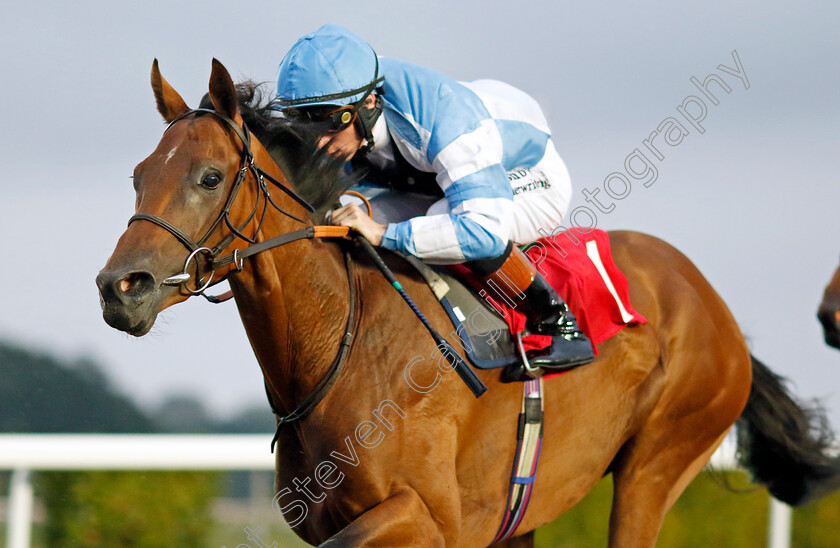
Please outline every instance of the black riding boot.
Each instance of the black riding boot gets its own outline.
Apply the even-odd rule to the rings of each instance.
[[[552,336],[552,343],[547,349],[528,352],[527,358],[533,368],[539,367],[556,370],[568,369],[594,361],[594,352],[589,339],[579,328],[574,316],[557,293],[539,273],[522,251],[509,242],[504,253],[496,258],[471,262],[466,265],[492,286],[494,291],[503,296],[525,314],[530,332]],[[507,371],[508,378],[518,380],[522,378],[523,366]]]
[[[527,315],[527,328],[533,333],[552,336],[553,340],[551,346],[543,350],[528,352],[527,356],[531,366],[557,370],[567,369],[588,363],[594,360],[594,352],[591,342],[578,326],[575,317],[557,293],[538,272],[532,283],[524,292],[525,300],[518,308]]]

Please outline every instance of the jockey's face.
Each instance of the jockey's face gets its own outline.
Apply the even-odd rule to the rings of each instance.
[[[318,143],[318,148],[328,147],[328,152],[331,156],[349,161],[355,154],[361,146],[363,139],[358,130],[355,124],[351,124],[339,131],[328,133],[319,138]]]
[[[319,138],[317,147],[322,148],[328,146],[328,152],[331,156],[349,161],[352,158],[362,145],[364,140],[355,123],[350,123],[342,129],[337,131],[329,131]],[[375,105],[375,96],[372,94],[367,97],[366,103],[360,108],[365,108],[372,109]]]

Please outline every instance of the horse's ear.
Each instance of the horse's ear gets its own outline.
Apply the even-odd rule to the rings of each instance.
[[[237,100],[235,87],[228,71],[217,59],[213,58],[212,63],[212,68],[209,85],[209,95],[216,111],[240,123],[241,119],[238,114]]]
[[[151,83],[154,93],[158,109],[161,114],[167,123],[172,121],[189,108],[181,97],[161,75],[158,65],[158,60],[154,59],[151,71]]]

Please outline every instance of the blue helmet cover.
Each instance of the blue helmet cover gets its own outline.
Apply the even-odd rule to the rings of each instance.
[[[305,99],[299,106],[348,105],[359,100],[373,90],[363,90],[356,94],[338,98],[328,96],[350,92],[369,85],[378,76],[376,54],[368,43],[344,27],[334,24],[326,24],[313,33],[306,34],[298,40],[282,60],[278,67],[276,100],[283,106],[295,106],[295,102]],[[326,97],[320,102],[318,97]]]

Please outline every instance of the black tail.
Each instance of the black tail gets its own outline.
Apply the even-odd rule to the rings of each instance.
[[[744,467],[752,473],[755,481],[765,485],[774,497],[790,505],[799,505],[827,494],[840,486],[840,458],[832,454],[833,435],[824,412],[820,407],[806,408],[797,403],[784,387],[785,379],[775,374],[756,358],[751,356],[753,373],[751,391],[747,404],[738,422],[738,438],[739,460]]]

